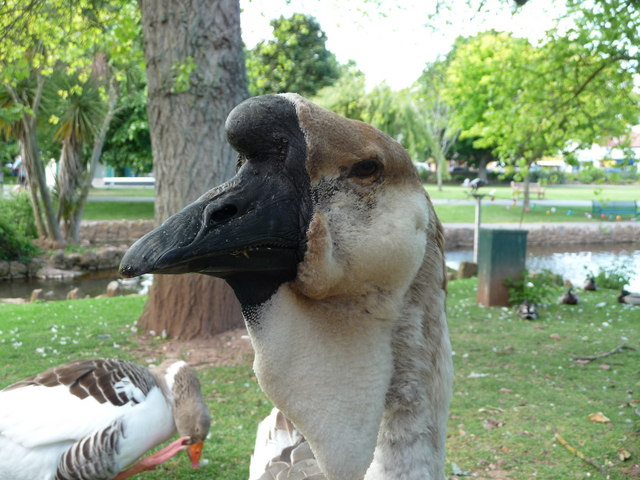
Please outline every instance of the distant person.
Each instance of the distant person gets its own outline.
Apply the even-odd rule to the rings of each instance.
[[[19,182],[20,186],[26,186],[26,171],[22,160],[22,156],[19,154],[15,157],[11,168],[12,170],[12,174],[17,177]]]

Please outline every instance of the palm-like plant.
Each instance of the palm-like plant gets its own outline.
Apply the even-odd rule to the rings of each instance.
[[[80,84],[76,79],[68,77],[62,80],[58,93],[61,99],[59,106],[61,113],[55,138],[60,140],[62,145],[59,163],[57,182],[58,207],[57,214],[58,220],[62,221],[64,233],[67,240],[73,241],[73,233],[76,229],[74,223],[79,220],[75,214],[79,206],[79,198],[88,173],[88,157],[85,153],[85,146],[91,142],[104,115],[104,104],[98,87],[92,79]]]

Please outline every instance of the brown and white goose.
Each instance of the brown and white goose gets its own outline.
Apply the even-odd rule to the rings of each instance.
[[[445,435],[452,374],[451,353],[445,314],[445,274],[442,228],[406,151],[390,137],[368,125],[336,115],[295,94],[259,96],[243,102],[231,112],[226,122],[227,138],[239,153],[237,174],[231,180],[215,188],[134,243],[121,262],[122,275],[135,276],[149,272],[168,274],[195,272],[226,278],[240,301],[255,351],[254,370],[263,391],[309,443],[319,470],[328,480],[444,479]]]
[[[203,442],[210,427],[210,415],[201,393],[199,381],[192,368],[182,361],[166,363],[154,370],[126,361],[99,358],[73,361],[50,369],[0,390],[0,478],[4,480],[63,480],[124,479],[146,470],[150,470],[186,448],[194,467],[198,466]],[[169,439],[177,430],[181,437],[156,453],[135,463],[147,451]]]

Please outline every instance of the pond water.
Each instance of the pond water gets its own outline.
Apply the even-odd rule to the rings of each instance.
[[[628,244],[596,245],[592,244],[582,245],[527,246],[526,268],[531,271],[538,271],[547,269],[571,281],[573,285],[581,287],[588,271],[597,274],[601,267],[609,268],[621,266],[627,268],[632,277],[627,289],[634,292],[640,292],[640,243]],[[446,262],[449,267],[457,269],[461,261],[473,261],[473,250],[457,250],[446,252]]]
[[[80,288],[82,296],[88,295],[94,297],[105,293],[107,285],[114,280],[118,281],[122,294],[141,293],[147,293],[152,281],[152,275],[145,275],[132,279],[120,279],[117,269],[89,273],[72,279],[58,280],[53,279],[43,280],[36,279],[5,281],[0,281],[0,298],[22,298],[29,299],[33,290],[39,288],[43,290],[44,300],[58,300],[65,299],[69,291],[76,287]]]
[[[561,275],[577,286],[582,286],[588,269],[596,275],[600,267],[609,267],[617,265],[627,265],[633,276],[627,290],[640,292],[640,243],[635,244],[536,246],[528,247],[526,266],[531,271],[546,269]],[[107,284],[114,280],[118,281],[124,294],[131,293],[146,293],[152,282],[152,275],[146,275],[133,279],[120,279],[116,270],[92,273],[70,280],[42,280],[0,281],[0,298],[22,298],[29,299],[32,291],[37,288],[43,289],[46,300],[57,300],[64,299],[71,288],[79,287],[83,295],[97,296],[105,293]],[[473,255],[471,250],[446,251],[446,262],[448,266],[457,269],[461,261],[472,261]]]

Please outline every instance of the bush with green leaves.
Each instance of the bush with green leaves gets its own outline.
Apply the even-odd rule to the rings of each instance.
[[[0,218],[4,219],[9,224],[25,237],[30,238],[37,238],[38,235],[32,208],[28,195],[25,191],[11,196],[9,199],[0,199]]]
[[[0,260],[9,261],[15,261],[26,262],[38,254],[40,250],[33,241],[22,234],[15,226],[15,225],[2,216],[0,216]]]
[[[593,276],[597,287],[602,288],[620,290],[624,287],[629,284],[632,274],[631,268],[627,265],[620,263],[609,266],[603,266],[599,267],[598,274],[593,274],[588,268],[584,267],[587,272],[587,276]]]
[[[547,269],[540,272],[531,272],[525,269],[519,277],[505,279],[504,284],[508,288],[509,296],[509,302],[513,305],[518,305],[525,301],[538,305],[543,305],[549,302],[554,295],[557,295],[559,286],[563,283],[562,278]]]

